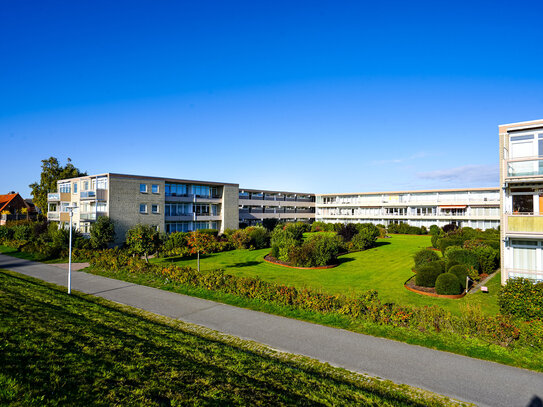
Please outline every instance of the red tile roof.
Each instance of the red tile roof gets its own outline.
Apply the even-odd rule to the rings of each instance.
[[[4,208],[6,208],[13,199],[19,195],[20,194],[16,193],[14,194],[10,194],[0,195],[0,212],[4,210]],[[28,208],[28,205],[25,201],[25,204]]]

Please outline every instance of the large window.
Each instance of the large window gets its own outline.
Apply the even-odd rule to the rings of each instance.
[[[147,193],[147,185],[143,183],[141,183],[140,186],[140,193]]]
[[[165,195],[168,196],[186,196],[188,193],[187,185],[186,184],[182,184],[166,183],[165,186]]]
[[[145,204],[140,204],[140,213],[145,214],[147,213],[147,205]]]
[[[155,204],[153,204],[152,206],[151,204],[151,209],[153,214],[158,214],[159,212],[159,205]]]
[[[210,192],[211,194],[210,188],[209,186],[199,185],[193,185],[192,188],[193,194],[197,196],[204,197],[210,197]]]
[[[100,177],[96,178],[96,188],[99,189],[107,189],[107,177]]]
[[[513,213],[530,213],[534,212],[534,200],[533,195],[513,195],[512,198],[513,209]]]
[[[166,204],[165,207],[165,216],[185,216],[191,213],[191,204],[186,203],[188,204]]]
[[[59,186],[59,192],[64,193],[70,193],[71,191],[71,183],[67,182],[69,183],[60,183]]]
[[[512,260],[512,264],[508,265],[511,270],[509,271],[508,276],[509,278],[516,277],[522,277],[537,281],[543,281],[543,242],[535,240],[511,240]]]
[[[159,192],[159,185],[155,184],[152,184],[152,193],[154,194],[158,194]]]

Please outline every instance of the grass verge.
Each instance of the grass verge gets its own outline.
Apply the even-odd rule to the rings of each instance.
[[[186,405],[363,405],[396,406],[436,406],[457,404],[449,399],[403,385],[355,374],[308,358],[282,353],[258,344],[76,292],[71,296],[66,295],[59,287],[0,269],[0,366],[0,405]]]

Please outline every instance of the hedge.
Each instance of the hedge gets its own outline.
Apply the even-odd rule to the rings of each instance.
[[[456,276],[464,291],[466,288],[466,283],[467,277],[469,274],[469,269],[467,266],[459,264],[460,265],[455,265],[450,268],[447,272]]]
[[[456,295],[462,293],[462,288],[460,283],[458,279],[455,274],[451,273],[443,273],[438,276],[435,283],[435,289],[437,294],[444,295]]]
[[[439,256],[434,250],[428,249],[422,249],[413,256],[415,264],[415,269],[416,269],[424,264],[435,261],[439,260]]]
[[[535,284],[529,279],[521,278],[510,278],[504,287],[502,287],[498,295],[498,303],[501,313],[519,318],[525,320],[531,320],[536,319],[543,320],[543,281]],[[542,331],[539,335],[543,336]]]
[[[436,280],[439,275],[443,273],[443,264],[440,262],[431,262],[423,265],[416,269],[417,273],[415,279],[416,285],[423,287],[434,287]]]

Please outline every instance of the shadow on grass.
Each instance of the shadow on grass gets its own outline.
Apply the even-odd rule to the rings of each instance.
[[[192,260],[196,260],[198,255],[194,254],[196,255],[186,256],[181,256],[164,258],[163,262],[174,262]],[[212,254],[200,254],[200,260],[212,257]]]
[[[341,264],[350,262],[355,260],[354,258],[350,257],[339,257],[338,260],[338,265],[342,265]]]
[[[374,246],[373,248],[376,248],[382,246],[389,245],[392,243],[388,241],[377,241]]]
[[[246,262],[236,263],[229,265],[225,266],[228,268],[238,268],[243,267],[256,266],[262,263],[261,261],[248,261]]]

